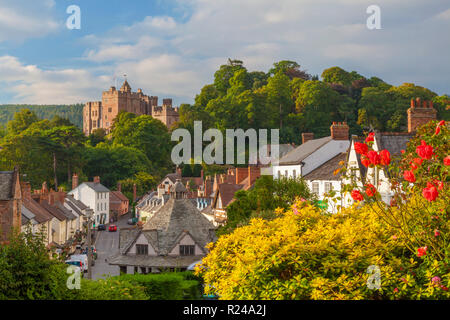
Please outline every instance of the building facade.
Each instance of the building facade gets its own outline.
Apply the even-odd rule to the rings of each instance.
[[[112,128],[113,121],[120,111],[124,111],[134,113],[137,115],[150,115],[154,118],[159,120],[165,124],[169,129],[179,118],[178,108],[172,107],[172,99],[163,99],[162,105],[158,106],[158,96],[148,96],[143,93],[142,88],[133,93],[129,84],[126,79],[119,91],[113,85],[109,90],[102,93],[102,101],[87,102],[84,107],[83,112],[83,132],[87,135],[91,134],[93,130],[100,128],[104,128],[108,134]]]

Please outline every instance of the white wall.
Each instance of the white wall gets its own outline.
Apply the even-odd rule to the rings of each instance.
[[[68,193],[71,195],[73,195],[76,200],[79,200],[89,207],[94,211],[94,217],[96,225],[97,225],[100,218],[102,214],[106,214],[106,218],[105,222],[109,224],[109,192],[104,192],[98,193],[91,188],[83,183]]]
[[[298,165],[274,165],[273,168],[273,177],[274,179],[278,179],[278,171],[280,171],[280,176],[283,177],[293,178],[294,176],[294,169],[296,173],[296,177],[302,176],[301,175],[302,166],[300,164]],[[287,170],[287,174],[286,176],[286,172]]]
[[[174,256],[178,256],[180,253],[179,245],[195,245],[194,254],[195,255],[203,255],[204,253],[202,250],[189,235],[190,234],[185,234],[184,236],[179,242],[172,250],[169,254],[169,255]]]
[[[319,188],[319,192],[317,193],[316,194],[319,200],[324,200],[325,196],[325,193],[326,183],[331,183],[332,187],[332,190],[336,191],[336,195],[332,198],[340,197],[341,195],[341,181],[339,180],[306,180],[308,187],[311,191],[312,193],[313,189],[313,183],[318,183]],[[334,203],[332,199],[328,199],[328,207],[327,211],[331,213],[337,213],[338,211],[338,206],[342,206],[342,202],[340,200],[336,200]]]
[[[136,246],[137,244],[142,245],[148,245],[148,255],[152,255],[155,256],[156,254],[156,252],[152,246],[148,241],[144,235],[145,234],[140,234],[134,245],[132,246],[128,252],[130,254],[136,254]]]

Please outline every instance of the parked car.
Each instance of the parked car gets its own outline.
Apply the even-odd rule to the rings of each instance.
[[[97,259],[97,254],[95,246],[91,246],[91,249],[93,253],[93,258],[96,259]],[[88,252],[88,248],[86,247],[85,247],[82,252],[82,254],[86,254],[87,256]]]
[[[70,256],[70,257],[69,261],[78,262],[82,263],[81,264],[81,270],[82,268],[83,272],[87,272],[88,270],[88,258],[86,254],[77,254]]]
[[[106,230],[106,225],[104,224],[99,224],[97,228],[98,231],[105,230]]]
[[[109,232],[113,232],[117,231],[117,226],[115,225],[110,225],[109,228]]]
[[[135,218],[131,218],[127,220],[127,224],[131,225],[135,225],[137,221],[137,219]]]

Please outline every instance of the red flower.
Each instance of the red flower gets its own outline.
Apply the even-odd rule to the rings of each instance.
[[[405,152],[405,150],[402,149],[401,152],[403,155]]]
[[[435,200],[436,199],[438,195],[438,191],[434,185],[430,183],[427,183],[427,188],[424,188],[422,192],[422,195],[430,202]]]
[[[366,143],[374,141],[374,137],[375,133],[373,132],[369,133],[369,134],[366,139],[365,138]]]
[[[427,246],[423,247],[421,247],[417,249],[417,256],[420,257],[421,257],[427,254]]]
[[[355,142],[355,149],[356,153],[360,154],[361,155],[365,155],[368,151],[368,147],[367,145],[363,143]]]
[[[366,187],[366,193],[369,197],[373,197],[375,195],[377,191],[373,184],[367,184]]]
[[[422,165],[423,161],[423,159],[421,158],[414,158],[413,160],[418,166]]]
[[[435,135],[438,135],[439,134],[441,130],[440,126],[437,126],[435,130]]]
[[[442,285],[441,284],[441,289],[445,291],[448,291],[448,288],[446,286]]]
[[[435,238],[436,237],[440,236],[440,231],[436,229],[434,233]]]
[[[381,158],[379,154],[375,151],[369,151],[367,154],[370,161],[370,164],[375,165],[379,165],[381,162]]]
[[[363,197],[359,190],[356,190],[356,189],[351,192],[351,197],[352,197],[354,201],[361,201],[365,199]]]
[[[426,159],[431,159],[431,158],[433,154],[433,147],[429,145],[427,145],[425,141],[421,140],[421,145],[416,148],[416,152],[421,158]]]
[[[398,293],[399,292],[398,288],[395,288],[394,291],[394,293]]]
[[[444,186],[443,182],[435,179],[434,181],[433,179],[433,184],[438,190],[442,190],[443,188],[443,184]]]
[[[438,124],[438,126],[446,125],[445,124],[445,120],[441,120]]]
[[[449,166],[450,164],[450,156],[446,156],[443,161],[444,165]]]
[[[416,179],[414,173],[411,171],[406,170],[405,172],[404,170],[404,179],[408,181],[413,183],[414,181],[415,183]]]
[[[414,171],[418,169],[418,167],[415,163],[411,162],[410,163],[411,167],[411,171]]]
[[[370,165],[370,161],[368,157],[364,155],[362,155],[361,158],[361,163],[366,167],[368,167]]]
[[[385,150],[380,151],[381,163],[382,165],[387,166],[389,165],[391,160],[390,158],[390,154],[388,150],[384,149]]]

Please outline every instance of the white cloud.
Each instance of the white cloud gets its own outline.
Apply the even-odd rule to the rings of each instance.
[[[24,3],[24,1],[15,1],[5,0],[0,3],[0,42],[5,41],[20,42],[26,39],[45,36],[49,33],[55,32],[58,28],[59,24],[51,15],[51,10],[54,5],[54,0],[39,2]]]

